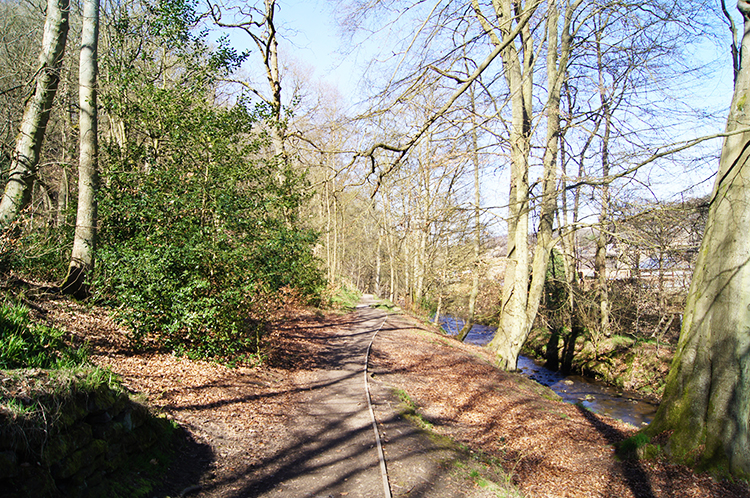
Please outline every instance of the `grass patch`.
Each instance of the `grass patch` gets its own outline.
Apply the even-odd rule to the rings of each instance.
[[[63,339],[64,332],[55,328],[32,322],[29,309],[22,305],[11,304],[6,302],[0,305],[0,369],[4,370],[24,368],[34,368],[55,369],[75,367],[86,363],[88,356],[88,350],[86,346],[75,348],[68,346]]]
[[[457,457],[453,463],[456,476],[472,483],[476,486],[489,491],[499,498],[522,498],[522,493],[512,484],[512,474],[505,471],[499,458],[490,455],[481,450],[474,450],[447,437],[442,437],[443,445],[448,447],[457,453]]]
[[[612,349],[619,347],[630,347],[636,343],[636,341],[633,337],[615,334],[610,337],[608,341],[605,342],[605,345]]]
[[[361,293],[357,290],[344,285],[342,285],[333,290],[333,294],[330,298],[330,303],[333,308],[348,311],[355,309],[361,298]]]
[[[399,414],[422,429],[429,431],[433,429],[433,425],[425,419],[419,412],[417,406],[404,389],[394,389],[393,391],[396,396],[401,402]]]
[[[378,301],[378,302],[375,306],[376,309],[380,309],[388,312],[392,312],[396,311],[397,307],[394,303],[387,299],[385,299]]]
[[[633,436],[619,443],[616,447],[616,455],[623,459],[647,460],[656,458],[664,452],[659,444],[652,444],[651,438],[643,432],[639,432]]]

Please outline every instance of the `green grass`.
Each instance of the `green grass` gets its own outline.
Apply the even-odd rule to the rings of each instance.
[[[375,307],[375,308],[390,312],[393,312],[397,308],[395,304],[393,304],[390,300],[386,299],[385,299],[378,301],[378,302]]]
[[[354,309],[361,299],[361,293],[357,290],[344,285],[338,287],[333,295],[330,299],[330,302],[333,307],[345,310],[350,310]]]
[[[394,389],[393,392],[401,402],[400,410],[400,414],[405,418],[424,430],[433,430],[433,425],[425,419],[419,412],[417,406],[406,391],[402,389]]]
[[[623,459],[631,459],[644,460],[653,459],[659,456],[662,452],[661,446],[657,444],[652,444],[651,439],[647,434],[640,432],[633,436],[619,443],[616,448],[616,452],[617,456]]]
[[[636,343],[635,339],[629,336],[615,334],[610,337],[608,342],[610,347],[614,349],[618,347],[629,347]]]
[[[88,358],[88,351],[86,346],[75,348],[68,346],[63,339],[64,332],[55,328],[33,322],[30,316],[30,310],[22,305],[10,304],[6,302],[0,305],[0,369],[5,370],[23,368],[36,368],[55,369],[75,367],[85,364]]]

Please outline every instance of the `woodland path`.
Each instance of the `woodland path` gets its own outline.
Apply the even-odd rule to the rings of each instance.
[[[385,313],[369,307],[370,302],[362,302],[356,311],[350,326],[331,339],[326,356],[327,368],[318,370],[316,376],[305,386],[301,409],[293,418],[292,440],[298,442],[294,447],[286,448],[277,461],[266,463],[274,468],[274,472],[247,487],[251,496],[268,497],[321,497],[336,496],[359,497],[385,497],[378,453],[364,385],[364,368],[366,352],[372,337],[386,319]]]
[[[118,374],[126,388],[144,395],[148,403],[182,426],[178,457],[172,460],[158,488],[147,496],[204,498],[277,497],[384,497],[375,440],[364,390],[364,353],[376,329],[380,328],[370,355],[368,383],[385,454],[392,497],[471,498],[489,497],[570,498],[750,498],[748,485],[721,481],[662,460],[622,461],[614,457],[613,444],[633,434],[636,428],[556,400],[551,391],[520,375],[506,373],[493,368],[491,354],[483,348],[457,343],[417,320],[364,306],[344,315],[299,308],[285,310],[269,333],[268,357],[261,367],[231,367],[160,352],[133,354],[127,346],[125,331],[117,327],[105,309],[90,309],[68,302],[50,303],[49,319],[91,342],[94,361]],[[410,401],[407,409],[394,392]],[[423,432],[413,421],[430,430]]]
[[[384,328],[392,332],[385,312],[369,306],[375,303],[371,296],[365,296],[356,311],[347,315],[345,326],[331,327],[322,326],[326,335],[324,351],[317,355],[316,366],[303,375],[295,375],[297,407],[289,412],[285,423],[287,430],[274,447],[259,462],[233,478],[214,486],[207,486],[195,495],[208,497],[319,498],[339,497],[356,498],[376,498],[388,496],[430,497],[441,498],[497,496],[488,490],[467,486],[464,479],[456,477],[455,462],[472,459],[449,445],[433,441],[427,434],[399,415],[399,402],[388,387],[377,380],[368,377],[373,406],[384,447],[388,478],[386,491],[366,393],[364,367],[368,347],[376,331]],[[461,468],[473,465],[468,461]]]

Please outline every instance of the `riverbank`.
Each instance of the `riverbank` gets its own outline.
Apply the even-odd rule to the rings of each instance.
[[[649,421],[660,401],[665,381],[674,353],[674,346],[654,341],[645,341],[625,336],[604,337],[596,343],[588,335],[556,334],[544,329],[533,329],[522,350],[519,359],[519,368],[539,383],[551,387],[568,401],[574,403],[579,401],[567,387],[553,386],[560,382],[567,384],[571,382],[587,384],[594,392],[584,394],[584,405],[588,406],[587,396],[600,394],[613,399],[605,402],[611,405],[605,409],[608,414],[638,425]],[[483,346],[490,342],[497,328],[476,323],[465,339],[465,343]],[[463,320],[449,316],[440,316],[440,324],[444,332],[455,336],[464,324]],[[644,406],[641,414],[646,417],[618,417],[617,412],[629,412],[630,401],[643,402],[649,406]],[[627,409],[623,410],[618,405],[624,405]]]
[[[623,391],[636,393],[657,404],[661,399],[664,385],[674,354],[674,347],[654,340],[648,341],[639,340],[628,336],[614,335],[594,341],[587,334],[556,333],[547,329],[536,328],[532,330],[522,350],[523,354],[544,361],[546,367],[552,370],[560,370],[566,373],[573,373],[600,380]]]
[[[393,316],[373,345],[372,368],[376,379],[408,395],[418,414],[430,431],[458,442],[477,454],[494,459],[510,474],[509,478],[525,497],[749,497],[750,492],[745,485],[714,481],[710,476],[694,474],[689,468],[671,463],[661,458],[656,450],[653,458],[645,460],[620,460],[615,454],[616,445],[636,432],[633,426],[593,413],[580,406],[564,403],[550,390],[518,374],[499,371],[493,366],[491,354],[483,347],[460,343],[437,333],[433,328],[401,316]]]

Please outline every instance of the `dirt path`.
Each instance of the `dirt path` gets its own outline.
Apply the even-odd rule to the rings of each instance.
[[[382,468],[365,389],[365,359],[370,341],[387,321],[387,313],[370,307],[372,297],[365,296],[363,302],[346,320],[344,326],[329,328],[324,357],[318,359],[320,368],[295,375],[299,407],[288,419],[288,433],[284,443],[231,485],[231,494],[218,488],[203,496],[307,498],[329,497],[370,498],[393,496],[465,497],[495,496],[480,489],[467,492],[461,489],[462,480],[454,481],[454,468],[445,462],[453,462],[466,458],[459,452],[430,440],[428,436],[397,414],[398,403],[388,388],[380,382],[369,382],[382,443],[385,448],[385,475]]]
[[[326,368],[320,369],[300,387],[303,391],[300,410],[291,418],[291,439],[296,444],[282,449],[273,458],[266,460],[255,476],[251,476],[248,485],[242,492],[242,496],[275,497],[316,497],[321,496],[376,497],[385,496],[378,452],[364,385],[364,372],[365,356],[373,334],[381,327],[385,319],[383,312],[363,306],[355,312],[349,326],[330,339],[326,358]]]

